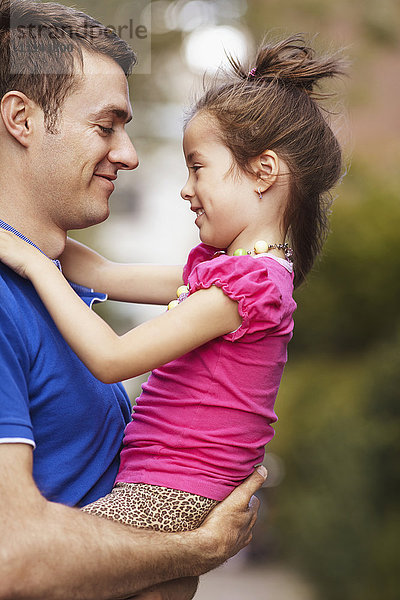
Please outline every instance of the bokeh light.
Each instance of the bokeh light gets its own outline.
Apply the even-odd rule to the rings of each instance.
[[[227,54],[231,54],[240,60],[247,56],[250,43],[244,30],[231,26],[220,25],[222,26],[206,27],[198,28],[189,34],[184,41],[183,47],[183,51],[186,63],[192,72],[213,74],[222,66],[227,63]]]

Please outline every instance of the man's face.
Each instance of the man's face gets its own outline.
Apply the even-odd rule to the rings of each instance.
[[[111,59],[98,54],[84,53],[83,77],[77,88],[63,103],[58,125],[58,133],[52,134],[43,129],[43,134],[33,149],[33,158],[29,184],[44,221],[48,220],[49,225],[55,225],[64,231],[87,227],[104,221],[109,215],[109,198],[113,190],[118,169],[135,169],[138,164],[137,154],[124,127],[132,115],[127,80],[121,68]]]

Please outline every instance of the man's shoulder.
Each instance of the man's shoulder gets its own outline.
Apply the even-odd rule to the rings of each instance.
[[[32,286],[28,281],[23,279],[3,264],[0,261],[0,296],[1,300],[0,305],[4,306],[8,304],[15,307],[15,302],[19,299],[25,297]]]
[[[40,300],[36,293],[34,288],[29,281],[20,277],[7,267],[0,262],[0,327],[4,335],[7,331],[9,336],[14,332],[19,339],[21,335],[28,335],[32,337],[33,331],[40,330],[40,324],[38,320],[39,311],[38,311]]]
[[[0,296],[1,300],[0,305],[3,305],[8,302],[12,300],[12,299],[18,291],[18,284],[12,271],[6,267],[3,263],[0,262]]]

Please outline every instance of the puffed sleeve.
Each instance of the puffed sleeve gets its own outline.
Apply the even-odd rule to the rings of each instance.
[[[185,284],[187,284],[189,275],[194,268],[199,264],[212,258],[216,251],[216,248],[200,243],[189,252],[188,258],[183,270],[183,280]]]
[[[277,286],[269,275],[268,268],[265,260],[257,259],[251,256],[228,256],[224,255],[201,263],[194,267],[188,277],[188,283],[190,295],[200,289],[206,289],[213,285],[222,289],[225,294],[238,303],[238,308],[242,321],[241,326],[236,330],[223,336],[226,340],[235,341],[247,334],[262,334],[271,333],[279,329],[282,319],[282,296]]]

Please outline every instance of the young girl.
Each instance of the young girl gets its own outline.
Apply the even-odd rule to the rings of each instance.
[[[298,35],[280,42],[262,47],[248,70],[232,59],[233,73],[223,81],[213,80],[186,120],[183,144],[189,175],[180,195],[191,204],[202,243],[191,251],[183,271],[176,267],[151,267],[143,265],[116,265],[76,242],[68,241],[62,260],[65,275],[76,282],[106,293],[114,300],[166,304],[179,285],[177,307],[119,337],[79,300],[55,265],[36,249],[6,231],[0,235],[0,258],[19,273],[31,280],[64,337],[89,369],[102,381],[115,382],[153,370],[134,409],[133,420],[126,428],[119,472],[113,492],[84,508],[87,512],[139,527],[171,531],[189,530],[199,526],[211,508],[251,473],[255,465],[263,460],[265,444],[273,437],[274,405],[287,355],[287,345],[292,336],[294,311],[293,288],[304,280],[323,244],[327,229],[327,193],[338,180],[341,172],[341,149],[312,92],[320,79],[341,73],[341,64],[335,57],[317,58]]]

